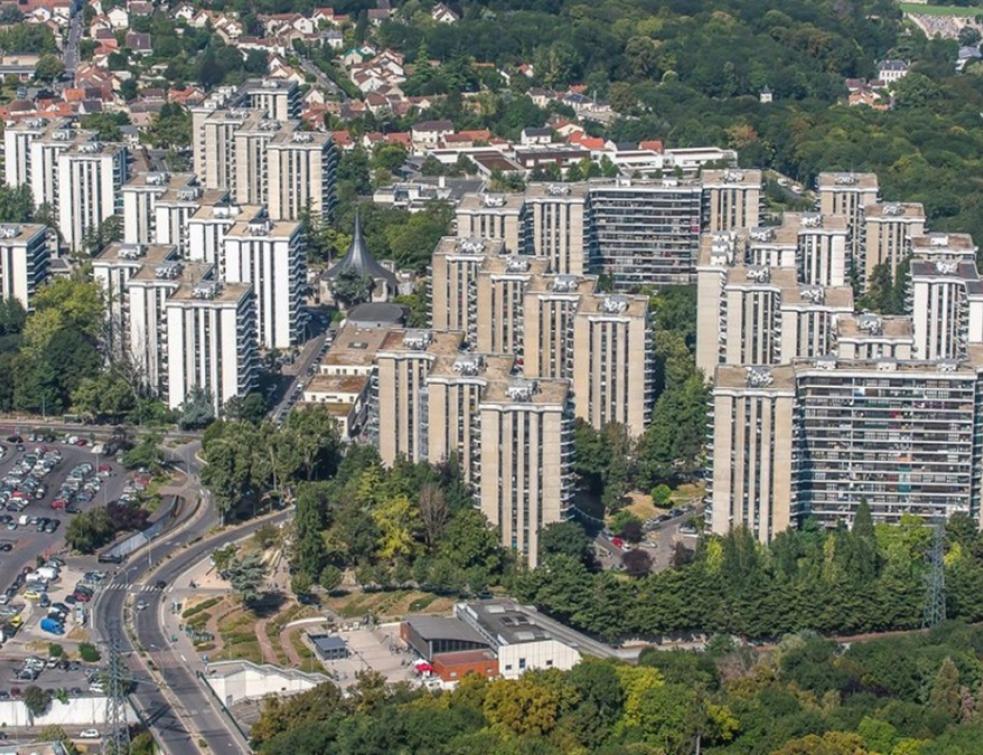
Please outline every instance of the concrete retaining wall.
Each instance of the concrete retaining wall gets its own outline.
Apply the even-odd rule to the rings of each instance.
[[[0,701],[0,728],[55,725],[72,726],[93,726],[97,727],[106,723],[107,697],[83,697],[71,699],[66,703],[53,699],[44,715],[32,718],[23,702],[18,700]],[[139,719],[128,704],[127,715],[129,722],[136,723]]]

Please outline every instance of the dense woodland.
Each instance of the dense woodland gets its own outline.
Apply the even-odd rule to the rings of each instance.
[[[791,636],[763,654],[733,645],[727,638],[717,638],[706,653],[658,650],[644,650],[638,666],[588,659],[569,671],[529,672],[516,681],[465,678],[453,692],[437,694],[386,685],[375,675],[364,675],[346,698],[330,683],[285,700],[269,699],[251,734],[260,752],[271,755],[392,753],[534,755],[603,753],[607,755],[670,755],[699,752],[721,755],[767,753],[782,755],[973,755],[983,739],[983,667],[978,656],[983,646],[983,629],[951,625],[932,632],[854,644],[847,650],[809,633]]]

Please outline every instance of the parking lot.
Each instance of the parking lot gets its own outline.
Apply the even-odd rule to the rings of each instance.
[[[4,590],[27,565],[33,565],[36,556],[47,557],[64,551],[64,530],[75,511],[82,511],[118,499],[126,482],[117,461],[93,453],[93,447],[71,445],[63,442],[64,438],[60,437],[54,442],[31,442],[28,436],[22,436],[23,443],[8,442],[5,435],[0,441],[3,451],[0,461],[0,480],[7,479],[16,468],[24,469],[25,460],[44,456],[45,452],[57,452],[61,457],[48,473],[38,478],[43,490],[41,497],[30,497],[23,508],[10,506],[16,499],[4,500],[0,523],[0,591]],[[75,467],[84,463],[91,464],[92,470],[79,485],[79,495],[71,504],[62,495],[61,499],[69,510],[52,508],[52,502],[59,498],[59,493]],[[100,479],[99,490],[86,493],[83,486],[92,478]],[[56,526],[55,532],[39,531],[38,522],[42,517],[50,520],[49,530]],[[105,471],[100,475],[96,472],[102,464]],[[10,487],[0,483],[0,491]]]

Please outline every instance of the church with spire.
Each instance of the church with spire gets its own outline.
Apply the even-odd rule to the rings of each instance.
[[[361,277],[372,281],[371,302],[387,302],[398,294],[398,281],[396,275],[373,257],[366,244],[362,230],[360,215],[356,212],[352,241],[344,257],[325,272],[322,276],[322,282],[328,285],[323,286],[322,299],[326,303],[334,303],[331,294],[332,284],[344,273],[353,272]]]

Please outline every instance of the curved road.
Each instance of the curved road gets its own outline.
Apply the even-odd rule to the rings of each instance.
[[[145,587],[163,579],[169,586],[181,574],[214,550],[247,536],[263,525],[284,521],[293,514],[288,510],[251,521],[195,543],[162,563],[160,561],[194,539],[214,521],[214,512],[206,511],[194,526],[184,525],[179,534],[164,535],[135,556],[101,592],[93,614],[97,630],[104,639],[108,639],[110,626],[123,626],[128,594],[147,602],[146,609],[135,613],[135,630],[138,647],[134,647],[126,633],[120,632],[121,651],[137,658],[133,651],[143,650],[157,668],[166,688],[143,667],[132,670],[136,684],[133,698],[142,715],[165,752],[174,755],[194,755],[202,751],[197,742],[200,737],[212,753],[235,753],[248,751],[248,745],[218,708],[212,696],[199,681],[184,659],[174,651],[159,622],[162,601],[166,601],[166,592]]]

